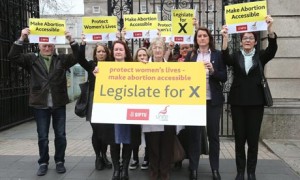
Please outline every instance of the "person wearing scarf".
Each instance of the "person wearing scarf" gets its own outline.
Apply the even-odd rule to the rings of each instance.
[[[234,77],[229,94],[228,102],[231,106],[232,119],[235,136],[235,149],[237,173],[236,180],[244,180],[244,176],[245,170],[247,170],[248,180],[255,180],[256,178],[255,172],[256,168],[258,151],[258,144],[261,125],[263,117],[265,100],[264,99],[263,88],[261,84],[262,76],[258,62],[260,61],[263,67],[271,60],[273,59],[276,53],[277,49],[276,35],[272,29],[273,20],[271,16],[267,16],[266,19],[268,34],[268,47],[264,50],[256,50],[255,46],[258,40],[256,32],[247,32],[241,34],[241,50],[231,55],[230,56],[228,48],[228,30],[226,26],[223,26],[222,32],[223,38],[222,53],[225,64],[233,68]],[[247,142],[248,147],[247,158],[245,151],[245,144]]]

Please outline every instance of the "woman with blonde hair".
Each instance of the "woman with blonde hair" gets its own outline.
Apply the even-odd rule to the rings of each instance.
[[[133,170],[138,168],[139,164],[139,158],[138,154],[139,150],[139,146],[141,145],[141,138],[135,138],[135,141],[131,143],[132,145],[132,153],[133,159],[132,157],[132,162],[129,167],[130,170]],[[148,62],[149,57],[148,50],[144,47],[140,47],[136,52],[133,58],[133,61],[136,62],[141,62],[145,63]],[[143,163],[141,165],[141,170],[147,170],[149,165],[149,157],[148,136],[144,135],[145,141],[145,151]],[[135,137],[141,137],[141,126],[139,125],[132,125],[132,129],[135,129]]]
[[[149,152],[150,166],[149,164],[150,172],[150,179],[153,180],[161,179],[164,180],[169,180],[170,178],[171,165],[173,160],[173,151],[175,131],[175,126],[163,125],[143,125],[142,130],[149,139]],[[148,62],[167,62],[164,57],[166,49],[165,43],[163,38],[158,37],[153,39],[150,45],[149,50],[150,57]]]

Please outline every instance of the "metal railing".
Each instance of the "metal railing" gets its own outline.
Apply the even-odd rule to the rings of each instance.
[[[39,11],[38,13],[39,5],[39,0],[1,0],[0,3],[1,10],[0,13],[0,44],[0,130],[2,130],[21,123],[33,119],[32,114],[30,108],[28,107],[29,81],[29,74],[23,70],[23,69],[12,64],[8,61],[7,57],[10,47],[15,40],[20,36],[21,29],[27,26],[28,18],[35,17],[39,17]],[[36,50],[36,46],[32,45],[26,47],[23,51],[32,51]]]

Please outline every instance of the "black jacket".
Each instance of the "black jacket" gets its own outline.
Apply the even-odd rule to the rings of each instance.
[[[77,63],[77,58],[74,57],[77,56],[79,47],[77,43],[73,43],[71,46],[73,53],[68,55],[64,54],[59,55],[53,54],[52,60],[49,71],[48,73],[44,60],[37,54],[33,53],[23,53],[23,46],[15,42],[12,46],[8,55],[8,59],[14,63],[22,67],[30,73],[30,86],[29,105],[36,108],[46,108],[49,106],[47,104],[49,91],[51,90],[52,99],[53,103],[53,108],[62,106],[66,105],[69,101],[67,91],[67,87],[66,72],[69,68]]]
[[[221,52],[217,50],[212,50],[211,52],[211,56],[210,61],[212,64],[214,69],[214,73],[210,75],[209,76],[209,82],[211,93],[211,101],[212,105],[219,105],[223,103],[224,101],[223,90],[221,82],[222,83],[223,83],[227,81],[227,71],[226,66],[221,58]],[[185,62],[196,62],[197,60],[197,54],[192,51],[188,53],[185,59]]]
[[[233,67],[233,74],[234,78],[231,87],[228,99],[229,104],[234,105],[262,105],[265,103],[264,100],[263,89],[261,83],[262,78],[258,63],[259,60],[264,68],[266,63],[270,61],[275,56],[277,49],[277,43],[276,39],[277,37],[275,34],[275,38],[268,38],[269,43],[268,47],[264,50],[256,50],[256,51],[253,57],[253,64],[247,75],[245,68],[244,57],[240,51],[236,52],[229,56],[228,48],[222,51],[223,58],[226,64]]]
[[[85,49],[86,45],[80,45],[78,62],[88,73],[88,75],[89,87],[91,91],[94,91],[95,81],[96,78],[95,77],[93,73],[93,71],[97,65],[97,64],[98,63],[93,60],[87,61],[85,57]]]
[[[93,71],[97,65],[97,62],[93,61],[94,60],[87,61],[85,57],[85,45],[80,45],[79,56],[78,55],[79,59],[78,62],[88,73],[88,77],[90,93],[91,95],[89,99],[89,108],[92,108],[88,110],[87,118],[86,119],[91,122],[93,99],[95,84],[96,79],[93,73]],[[102,124],[97,126],[98,135],[100,135],[104,143],[109,144],[114,144],[115,142],[115,131],[114,124],[108,124],[100,123]],[[135,147],[135,146],[139,146],[141,143],[141,126],[139,125],[131,125],[130,129],[131,131],[131,145]]]

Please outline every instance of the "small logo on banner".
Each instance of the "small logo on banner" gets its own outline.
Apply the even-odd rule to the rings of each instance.
[[[257,30],[257,24],[256,26],[257,22],[255,22],[251,27],[252,30]]]
[[[149,109],[127,109],[127,120],[149,120]]]
[[[183,42],[184,40],[184,38],[182,37],[175,37],[175,41],[178,42]]]
[[[133,37],[142,37],[143,33],[141,32],[134,32],[133,35]]]
[[[240,31],[247,31],[248,27],[247,29],[247,25],[239,25],[241,26],[236,26],[236,30],[237,32]]]
[[[39,37],[39,42],[49,42],[49,37]]]
[[[156,116],[156,120],[157,119],[161,121],[168,121],[168,117],[167,112],[168,114],[168,109],[169,105],[166,105],[168,106],[164,106],[166,107],[160,111],[159,112]]]
[[[94,35],[92,36],[93,40],[102,40],[102,35]]]

